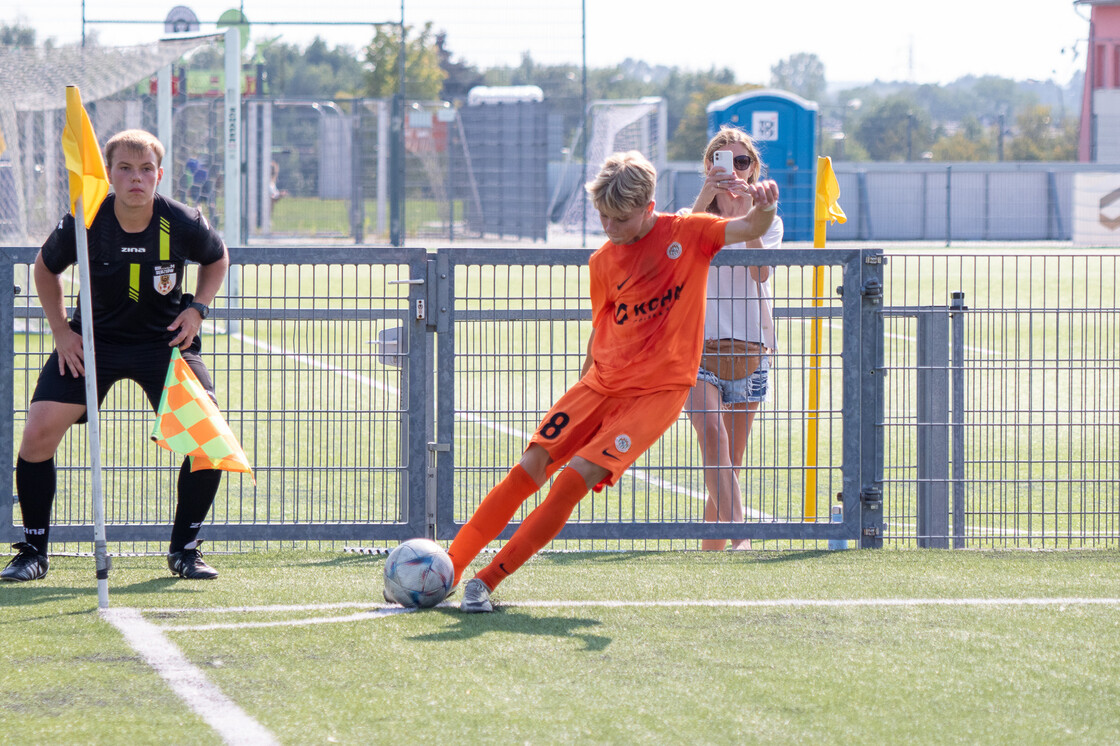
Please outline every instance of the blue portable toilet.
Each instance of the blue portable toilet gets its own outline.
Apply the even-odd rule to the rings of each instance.
[[[709,139],[724,125],[734,126],[744,130],[756,140],[764,166],[763,175],[776,181],[780,189],[779,212],[783,219],[786,240],[811,241],[813,237],[814,179],[816,152],[818,105],[789,92],[772,89],[763,89],[730,96],[710,103],[707,108]]]

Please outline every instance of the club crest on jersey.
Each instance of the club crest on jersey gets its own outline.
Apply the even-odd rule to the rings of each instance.
[[[155,290],[161,295],[167,295],[175,288],[177,280],[176,266],[172,265],[163,266],[161,265],[155,265],[153,272],[153,282]]]
[[[614,442],[615,448],[619,453],[626,453],[631,447],[632,443],[630,437],[625,434],[621,434],[616,437]]]
[[[671,259],[676,259],[680,257],[683,252],[682,245],[678,242],[674,242],[667,248],[667,256]]]

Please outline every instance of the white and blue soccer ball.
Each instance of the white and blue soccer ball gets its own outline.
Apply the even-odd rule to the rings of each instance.
[[[424,538],[414,538],[401,543],[389,555],[384,566],[384,594],[387,601],[398,603],[406,607],[430,608],[441,602],[451,590],[454,578],[453,563],[445,550],[435,542]]]

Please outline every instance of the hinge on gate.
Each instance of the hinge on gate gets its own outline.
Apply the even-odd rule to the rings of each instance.
[[[882,510],[882,493],[877,487],[871,486],[861,491],[860,498],[863,508],[869,510]]]
[[[871,298],[879,298],[882,294],[882,284],[875,278],[868,278],[861,289],[861,295]]]
[[[435,442],[434,441],[427,443],[427,447],[430,452],[449,452],[451,448],[450,444]]]

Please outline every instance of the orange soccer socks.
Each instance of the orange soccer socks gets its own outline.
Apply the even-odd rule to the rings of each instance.
[[[545,500],[530,514],[490,564],[479,572],[477,577],[483,581],[490,590],[494,590],[499,582],[511,574],[559,534],[576,506],[589,491],[583,476],[571,468],[565,468],[557,477]]]
[[[510,470],[505,478],[489,492],[468,522],[461,528],[448,551],[455,567],[454,584],[458,584],[465,569],[484,547],[494,539],[507,525],[523,502],[538,490],[539,486],[521,465],[517,464]]]

